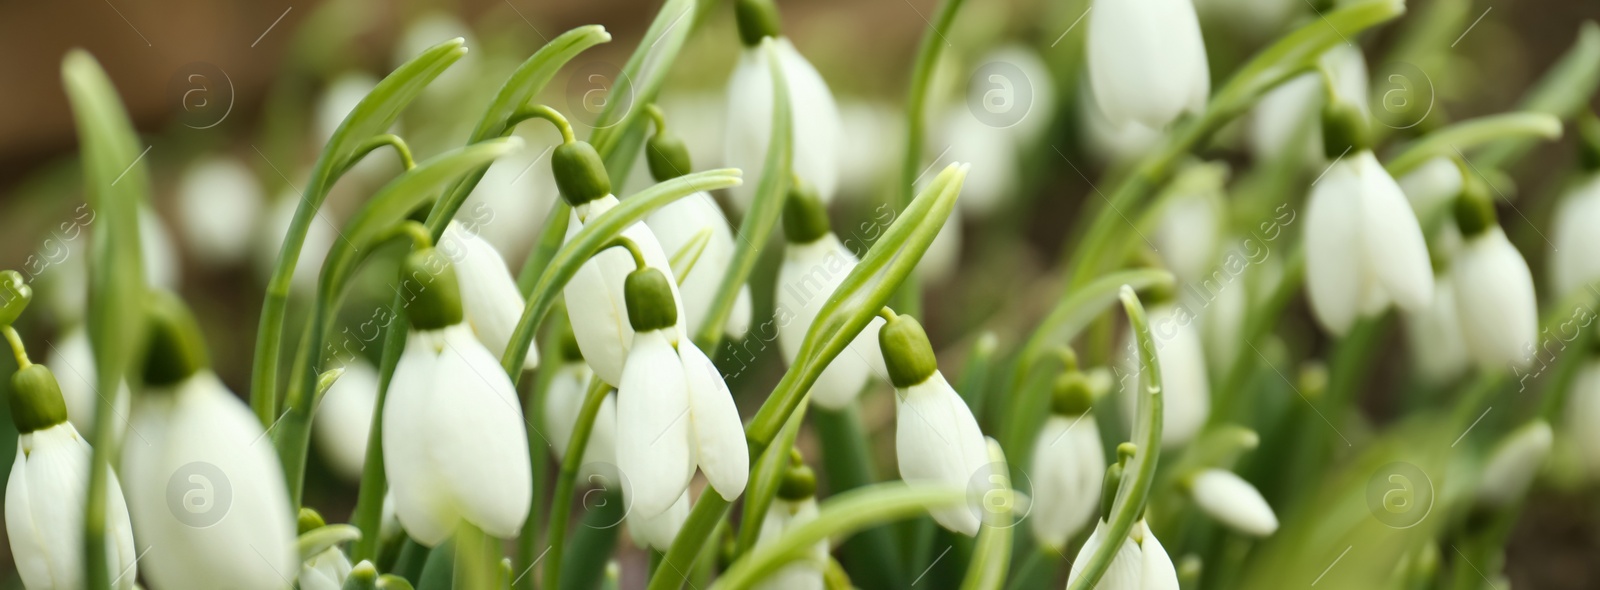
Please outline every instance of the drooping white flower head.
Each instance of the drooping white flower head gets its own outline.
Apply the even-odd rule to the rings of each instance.
[[[1600,174],[1592,174],[1567,191],[1560,201],[1553,218],[1554,226],[1551,237],[1553,244],[1549,259],[1550,284],[1558,297],[1565,297],[1585,286],[1600,280],[1600,257],[1593,254],[1600,249],[1600,233],[1594,230],[1600,222]]]
[[[1255,487],[1231,471],[1213,468],[1204,470],[1194,476],[1190,484],[1190,491],[1196,503],[1205,513],[1232,529],[1251,536],[1262,537],[1270,535],[1276,531],[1279,523],[1274,511]]]
[[[1462,375],[1469,366],[1470,359],[1458,311],[1456,291],[1448,270],[1436,275],[1433,303],[1419,312],[1403,314],[1409,350],[1419,376],[1426,382],[1432,384],[1444,384]]]
[[[1160,364],[1164,390],[1162,445],[1165,449],[1181,446],[1194,438],[1207,421],[1210,409],[1210,393],[1206,361],[1195,316],[1185,307],[1176,306],[1170,301],[1153,300],[1147,312]],[[1140,383],[1142,368],[1135,345],[1130,347],[1133,351],[1123,357],[1122,405],[1130,424],[1136,414],[1136,384]],[[1125,334],[1125,342],[1134,343],[1131,327]]]
[[[1531,272],[1525,260],[1497,224],[1469,237],[1451,262],[1452,286],[1455,292],[1457,317],[1467,350],[1476,361],[1486,367],[1504,368],[1529,366],[1535,356],[1530,352],[1537,345],[1538,329],[1537,302]]]
[[[1078,85],[1078,116],[1081,139],[1089,148],[1087,155],[1102,165],[1115,165],[1133,161],[1145,155],[1157,146],[1164,136],[1163,132],[1132,120],[1116,124],[1111,122],[1096,102],[1085,75],[1084,82]]]
[[[302,564],[296,579],[300,590],[340,590],[351,573],[352,567],[343,551],[336,547],[332,547],[313,556]]]
[[[582,361],[581,356],[574,354],[574,358],[567,359],[558,367],[546,392],[545,411],[545,433],[558,460],[565,458],[572,433],[580,416],[585,396],[593,378],[593,371]],[[598,411],[583,454],[581,479],[588,481],[594,476],[607,477],[616,462],[616,423],[617,411],[616,392],[607,393]]]
[[[1336,335],[1347,333],[1358,317],[1377,315],[1392,303],[1407,311],[1421,310],[1433,300],[1433,272],[1426,243],[1417,218],[1400,189],[1369,149],[1346,155],[1333,163],[1313,188],[1307,205],[1306,250],[1307,289],[1312,309],[1323,327]]]
[[[1091,387],[1082,373],[1070,370],[1056,381],[1052,410],[1035,442],[1029,474],[1033,485],[1031,519],[1033,533],[1042,546],[1063,550],[1069,540],[1090,523],[1100,504],[1102,487],[1106,468],[1104,450],[1095,418],[1088,413],[1093,401]]]
[[[474,333],[497,358],[504,354],[524,310],[525,302],[505,261],[492,245],[459,222],[451,221],[437,247],[453,262],[459,279],[461,302],[466,321]],[[539,360],[536,347],[530,347],[523,363],[524,370],[536,368]]]
[[[142,559],[140,568],[153,588],[207,588],[225,579],[236,588],[278,589],[300,569],[295,547],[295,518],[291,514],[283,473],[274,449],[251,410],[208,369],[203,369],[178,382],[146,388],[133,408],[132,435],[123,448],[122,472],[127,478],[127,495]]]
[[[771,37],[788,90],[792,121],[792,171],[814,185],[824,203],[830,202],[837,188],[839,173],[837,160],[842,130],[839,113],[831,91],[819,73],[798,51],[790,40],[779,33],[776,8],[764,0],[736,2],[744,48],[728,82],[724,152],[724,165],[747,171],[763,170],[772,128],[773,96],[772,79],[763,45],[763,38]],[[730,189],[733,206],[741,212],[747,211],[754,196],[755,184],[751,183]]]
[[[1582,465],[1591,480],[1600,479],[1600,429],[1594,428],[1593,424],[1600,423],[1600,363],[1591,357],[1585,361],[1570,390],[1563,422],[1565,434],[1571,438]]]
[[[430,274],[430,280],[408,305],[409,332],[383,408],[383,457],[399,522],[414,540],[432,548],[453,534],[463,521],[497,538],[513,538],[521,531],[532,498],[532,478],[526,429],[515,386],[492,353],[475,336],[463,317],[464,290],[458,289],[455,268],[446,254],[433,247],[412,251],[400,269],[402,280],[413,281]]]
[[[675,330],[677,308],[667,275],[649,266],[633,271],[627,280],[626,310],[635,333],[617,392],[616,458],[623,477],[623,491],[630,515],[649,519],[667,511],[686,489],[697,465],[717,493],[730,502],[742,494],[749,475],[749,458],[739,414],[725,383],[708,357],[686,338],[680,338]]]
[[[1318,115],[1323,105],[1324,87],[1318,73],[1306,73],[1292,78],[1269,91],[1256,103],[1249,115],[1248,143],[1256,162],[1271,162],[1283,157],[1285,150],[1303,153],[1305,158],[1295,161],[1309,167],[1325,161]]]
[[[319,450],[333,471],[347,481],[355,482],[360,480],[366,456],[379,383],[379,377],[375,368],[365,359],[357,358],[343,365],[343,372],[323,396],[315,411],[313,422],[313,437]]]
[[[634,340],[634,332],[625,314],[623,281],[636,268],[629,253],[619,248],[609,248],[587,260],[563,289],[574,333],[585,360],[602,380],[609,384],[620,384],[624,361]],[[634,243],[642,254],[646,263],[671,277],[670,261],[652,230],[645,223],[634,223],[620,234]],[[608,195],[573,207],[565,239],[570,242],[587,220],[595,219],[620,203],[615,196]],[[680,307],[676,329],[680,338],[686,335],[685,316],[675,282],[671,287]]]
[[[1074,560],[1069,575],[1069,585],[1080,576],[1090,557],[1106,542],[1119,542],[1119,547],[1108,569],[1095,586],[1095,590],[1178,590],[1179,586],[1175,567],[1159,540],[1151,533],[1143,520],[1137,522],[1129,536],[1118,541],[1105,538],[1109,535],[1107,524],[1102,518]]]
[[[66,404],[68,418],[80,432],[92,432],[94,419],[102,402],[101,396],[96,393],[96,380],[97,370],[89,337],[85,326],[80,324],[71,328],[57,341],[51,343],[51,353],[45,363],[57,378]],[[131,396],[124,381],[120,386],[115,401],[113,428],[115,436],[120,440],[126,432]]]
[[[1188,0],[1106,0],[1095,2],[1088,16],[1087,64],[1091,87],[1098,103],[1110,122],[1118,126],[1133,120],[1156,130],[1165,127],[1183,113],[1198,113],[1204,108],[1210,89],[1206,52],[1193,3]]]
[[[1400,187],[1420,219],[1430,218],[1444,208],[1452,205],[1460,194],[1463,187],[1463,177],[1461,168],[1453,159],[1446,157],[1437,157],[1427,161],[1412,171],[1397,179],[1397,183]]]
[[[190,164],[181,178],[177,193],[179,225],[189,253],[203,263],[215,266],[226,266],[238,263],[248,255],[253,229],[258,223],[265,200],[261,184],[249,168],[235,158],[224,156],[209,156]]]
[[[1489,456],[1482,472],[1482,477],[1475,499],[1478,504],[1491,507],[1503,507],[1519,500],[1528,488],[1549,454],[1553,443],[1553,434],[1550,425],[1542,420],[1537,419],[1512,432],[1499,442]]]
[[[1222,200],[1222,184],[1226,179],[1226,167],[1219,164],[1203,164],[1186,171],[1175,180],[1172,190],[1180,191],[1168,203],[1160,214],[1160,220],[1152,238],[1158,249],[1156,254],[1181,283],[1190,284],[1213,278],[1212,273],[1218,270],[1216,263],[1226,209]]]
[[[39,364],[21,368],[12,378],[12,418],[18,429],[17,452],[6,487],[5,500],[6,530],[18,576],[27,588],[84,588],[83,523],[92,449],[67,418],[66,408],[51,371]],[[137,577],[137,561],[129,513],[117,475],[108,464],[106,495],[106,536],[107,567],[115,590],[131,590]]]
[[[880,331],[879,339],[889,376],[896,389],[896,451],[901,478],[909,483],[923,482],[966,489],[974,477],[985,471],[990,463],[989,450],[982,432],[966,403],[938,370],[936,359],[926,335],[918,322],[909,316],[898,316]],[[971,536],[979,531],[981,508],[975,504],[950,507],[931,511],[932,518],[947,530]]]
[[[710,305],[731,262],[736,246],[734,233],[726,217],[711,196],[704,192],[698,192],[661,207],[648,217],[645,222],[655,234],[664,252],[676,257],[705,233],[707,237],[697,259],[687,275],[681,277],[680,289],[687,318],[687,327],[691,333],[698,333],[708,318]],[[724,327],[727,336],[732,339],[743,338],[751,323],[752,303],[748,284],[739,290]]]
[[[783,221],[788,245],[778,273],[778,281],[774,296],[779,348],[787,363],[794,363],[805,336],[823,306],[858,263],[857,257],[832,233],[819,201],[803,185],[790,190]],[[811,387],[810,395],[813,402],[826,409],[841,409],[853,402],[872,375],[887,376],[877,335],[884,322],[875,317],[860,334],[821,373]]]

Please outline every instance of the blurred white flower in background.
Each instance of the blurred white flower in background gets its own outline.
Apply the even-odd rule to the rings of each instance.
[[[1549,255],[1550,285],[1557,297],[1565,297],[1600,279],[1600,239],[1600,197],[1600,174],[1590,174],[1568,189],[1560,199],[1552,216],[1554,227],[1551,233],[1552,249]]]
[[[343,373],[326,392],[316,408],[313,423],[313,435],[320,451],[334,473],[349,482],[360,481],[365,460],[379,385],[379,376],[375,368],[364,358],[356,358],[343,365]]]
[[[352,567],[344,553],[336,547],[332,547],[307,559],[301,566],[296,580],[299,590],[340,590],[351,571]]]
[[[549,149],[524,149],[514,151],[496,160],[464,202],[456,218],[489,243],[513,265],[518,265],[532,249],[558,197],[558,193],[549,161]],[[549,126],[523,125],[518,127],[518,133],[528,145],[552,145],[557,141],[554,129]]]
[[[1129,537],[1118,540],[1107,539],[1108,525],[1102,518],[1073,561],[1068,580],[1069,585],[1080,576],[1083,569],[1100,546],[1108,542],[1118,543],[1119,547],[1103,576],[1095,586],[1095,590],[1179,590],[1176,570],[1171,559],[1157,538],[1149,531],[1144,519],[1135,523]]]
[[[829,542],[825,539],[806,547],[798,558],[760,581],[753,587],[759,590],[821,590],[825,588],[824,573],[828,567],[829,555]],[[760,548],[772,545],[785,533],[816,519],[819,511],[814,497],[797,500],[791,500],[780,497],[773,499],[763,519],[755,547]]]
[[[1118,127],[1132,120],[1154,129],[1164,128],[1183,113],[1199,113],[1204,108],[1210,89],[1206,51],[1192,0],[1103,0],[1094,2],[1088,16],[1087,65],[1091,88],[1108,121]]]
[[[1093,416],[1085,410],[1075,415],[1052,412],[1036,439],[1029,475],[1033,483],[1033,510],[1030,516],[1034,535],[1043,546],[1064,550],[1068,541],[1090,523],[1100,506],[1102,486],[1106,469],[1105,456],[1099,430]]]
[[[838,160],[842,131],[839,112],[831,92],[823,78],[787,38],[779,36],[774,41],[789,93],[793,125],[792,171],[814,186],[824,203],[829,202],[838,188],[839,170]],[[773,88],[766,55],[759,45],[745,46],[728,84],[726,136],[724,142],[724,165],[748,171],[763,170],[772,127]],[[747,182],[729,189],[734,207],[742,214],[750,208],[757,182]]]
[[[495,247],[458,221],[450,221],[436,248],[451,260],[458,275],[462,306],[466,321],[476,336],[497,359],[502,357],[510,344],[526,304],[505,261]],[[530,346],[523,360],[523,369],[536,369],[539,361],[537,347]]]
[[[259,224],[265,200],[261,183],[250,169],[237,159],[226,156],[206,156],[190,164],[181,177],[177,193],[179,225],[188,253],[202,263],[213,266],[231,266],[245,259],[252,244],[253,229]]]
[[[703,232],[709,232],[708,239],[690,271],[681,278],[680,291],[690,333],[698,333],[708,318],[710,306],[731,263],[736,247],[734,230],[713,198],[706,192],[698,192],[668,204],[650,214],[644,221],[655,234],[664,252],[676,257]],[[724,326],[725,333],[731,339],[742,339],[749,328],[753,311],[749,285],[740,286]]]
[[[591,384],[593,372],[580,358],[564,361],[557,369],[546,392],[545,409],[545,430],[557,460],[564,460],[572,433],[576,428],[588,388]],[[598,411],[583,454],[580,477],[585,482],[596,476],[611,476],[606,467],[616,465],[616,426],[617,406],[615,390],[607,393]]]
[[[1537,343],[1538,325],[1537,301],[1531,273],[1526,261],[1497,224],[1468,238],[1451,263],[1452,282],[1457,304],[1457,315],[1468,351],[1482,366],[1492,369],[1529,366],[1533,360],[1531,352]]]
[[[68,329],[58,340],[49,343],[50,352],[45,363],[58,380],[68,413],[68,418],[80,432],[92,432],[94,419],[104,399],[97,391],[97,370],[89,337],[85,326],[80,324]],[[127,428],[131,398],[127,384],[123,380],[117,393],[113,425],[116,440],[122,440]]]
[[[1320,76],[1313,72],[1296,76],[1267,92],[1249,112],[1247,141],[1256,162],[1271,162],[1283,157],[1286,152],[1301,152],[1305,154],[1301,162],[1308,168],[1325,165],[1319,117],[1324,101],[1324,89]]]
[[[1553,443],[1553,434],[1550,425],[1542,420],[1537,419],[1508,434],[1492,449],[1484,465],[1475,499],[1479,505],[1490,507],[1504,507],[1520,500],[1533,481],[1549,454]]]
[[[290,283],[291,293],[304,297],[314,294],[324,259],[336,240],[342,239],[327,209],[323,208],[313,218],[308,227]],[[256,234],[255,263],[262,281],[269,280],[276,265],[282,244],[296,211],[303,199],[301,194],[292,188],[286,188],[269,206],[266,218]]]
[[[875,201],[898,171],[898,155],[903,148],[905,117],[898,105],[866,98],[843,98],[838,106],[843,128],[849,132],[849,141],[842,141],[838,147],[839,192],[846,197],[868,202]]]
[[[1239,532],[1256,537],[1267,537],[1277,530],[1279,523],[1274,511],[1255,487],[1231,471],[1213,468],[1204,470],[1194,476],[1190,484],[1190,490],[1195,502],[1204,512],[1223,524]]]
[[[1081,140],[1088,148],[1088,155],[1101,165],[1119,165],[1142,157],[1155,147],[1165,136],[1162,132],[1135,121],[1128,121],[1119,125],[1111,122],[1096,103],[1093,92],[1088,89],[1088,83],[1079,84],[1078,117]]]
[[[1419,376],[1426,383],[1440,385],[1447,383],[1463,374],[1470,365],[1470,358],[1462,331],[1455,288],[1448,270],[1435,275],[1434,301],[1423,309],[1403,314],[1409,348]]]
[[[1162,440],[1162,448],[1171,448],[1183,445],[1192,440],[1204,425],[1210,413],[1210,389],[1204,352],[1195,316],[1185,307],[1176,306],[1173,302],[1151,299],[1148,308],[1148,319],[1160,363],[1164,392]],[[1129,424],[1134,423],[1142,370],[1137,343],[1131,328],[1125,331],[1123,342],[1128,343],[1129,353],[1122,356],[1122,405]]]

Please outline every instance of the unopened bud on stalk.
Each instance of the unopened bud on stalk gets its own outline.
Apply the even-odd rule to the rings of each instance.
[[[796,502],[805,500],[814,497],[816,489],[816,477],[814,471],[804,463],[803,458],[797,449],[792,451],[790,464],[781,478],[777,494],[779,498],[787,501]]]
[[[32,289],[18,272],[13,270],[0,271],[0,326],[7,326],[13,324],[31,301]]]

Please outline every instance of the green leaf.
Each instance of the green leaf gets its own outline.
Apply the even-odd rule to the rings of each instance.
[[[1550,140],[1559,138],[1562,133],[1562,124],[1559,118],[1553,115],[1535,112],[1514,112],[1486,116],[1458,122],[1431,132],[1412,142],[1385,166],[1388,172],[1397,178],[1409,173],[1435,157],[1442,156],[1459,156],[1464,152],[1479,145],[1499,140],[1520,137],[1539,138]]]
[[[745,496],[744,515],[738,532],[735,556],[743,555],[754,547],[767,512],[775,498],[790,460],[789,449],[793,448],[808,406],[803,403],[792,415],[783,428],[774,444],[755,461]]]
[[[300,535],[297,540],[297,550],[301,561],[307,561],[320,554],[340,544],[356,540],[361,537],[360,530],[349,524],[334,524],[320,527]]]
[[[1005,456],[998,442],[991,438],[986,438],[990,459],[990,483],[993,487],[985,493],[980,503],[984,517],[973,556],[962,584],[962,590],[996,590],[1004,586],[1011,560],[1015,504],[1016,498]]]
[[[718,169],[689,174],[657,184],[623,200],[615,207],[588,222],[556,254],[542,274],[531,294],[502,361],[502,365],[515,382],[520,375],[522,361],[531,345],[539,324],[567,283],[584,263],[628,227],[662,206],[694,193],[734,186],[740,183],[739,171],[735,169]]]
[[[611,36],[601,25],[588,25],[567,31],[542,47],[520,65],[501,87],[474,129],[467,143],[471,144],[509,135],[514,129],[513,117],[519,109],[526,105],[545,88],[561,68],[585,50],[611,40]],[[428,217],[428,226],[437,239],[488,170],[487,164],[470,174],[452,186],[436,204]]]
[[[602,157],[615,186],[622,186],[638,154],[639,145],[643,138],[646,122],[643,106],[654,101],[685,42],[694,29],[696,0],[668,0],[663,5],[633,53],[625,64],[610,93],[613,98],[625,96],[625,100],[608,100],[602,110],[589,140]]]
[[[706,319],[693,339],[698,347],[714,358],[737,295],[748,279],[782,212],[792,168],[792,114],[787,83],[773,42],[769,37],[762,45],[772,78],[773,98],[772,130],[762,171],[749,212],[742,221],[734,254],[711,302],[708,306]]]
[[[269,426],[277,417],[277,380],[290,285],[309,227],[329,192],[344,170],[354,163],[352,156],[370,137],[386,133],[403,109],[449,66],[466,54],[463,39],[457,38],[430,48],[397,69],[378,84],[350,113],[335,131],[316,163],[284,240],[268,285],[257,334],[250,395],[252,406],[263,426]]]
[[[1572,47],[1540,80],[1523,98],[1517,109],[1554,115],[1568,121],[1584,109],[1600,85],[1600,27],[1593,21],[1585,21],[1581,27],[1579,37]],[[1507,138],[1487,147],[1474,160],[1475,164],[1486,169],[1499,169],[1522,157],[1533,145],[1533,140],[1526,138]]]
[[[1126,538],[1138,519],[1142,517],[1159,458],[1163,416],[1163,381],[1157,348],[1149,327],[1145,311],[1133,289],[1125,285],[1121,290],[1120,297],[1140,349],[1141,377],[1140,390],[1137,395],[1136,421],[1133,435],[1136,451],[1124,468],[1124,475],[1116,492],[1104,538],[1111,541],[1102,543],[1089,558],[1079,576],[1068,586],[1068,590],[1088,590],[1095,587],[1107,570],[1121,545],[1119,540]]]
[[[90,255],[88,328],[97,371],[96,390],[104,392],[94,429],[91,465],[107,465],[116,445],[111,415],[123,380],[140,345],[144,316],[142,308],[145,299],[138,222],[138,206],[147,199],[149,184],[137,136],[126,111],[103,69],[89,53],[74,49],[63,59],[62,76],[78,133],[88,201],[100,221],[94,224]],[[111,576],[106,565],[106,486],[106,469],[90,469],[84,541],[89,587],[109,587]]]
[[[802,557],[809,547],[820,541],[837,538],[874,525],[924,514],[931,510],[958,505],[966,501],[966,490],[961,488],[924,485],[909,485],[903,482],[890,482],[857,489],[839,495],[821,505],[817,518],[787,531],[770,545],[758,548],[744,558],[734,562],[724,574],[711,588],[715,590],[738,590],[750,588],[788,563]]]

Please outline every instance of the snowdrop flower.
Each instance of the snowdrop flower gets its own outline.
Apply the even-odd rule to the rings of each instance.
[[[1162,445],[1164,449],[1180,446],[1193,439],[1207,421],[1210,408],[1210,395],[1207,366],[1195,316],[1185,307],[1176,306],[1168,293],[1153,293],[1149,295],[1148,318],[1162,370],[1165,397],[1163,414]],[[1139,351],[1135,350],[1124,356],[1123,407],[1131,425],[1136,412],[1136,384],[1140,383],[1141,365],[1138,357]],[[1135,343],[1131,327],[1126,333],[1124,342]]]
[[[400,272],[404,281],[427,275],[431,281],[409,305],[407,314],[411,327],[383,411],[383,454],[399,521],[412,538],[431,548],[452,535],[463,521],[497,538],[512,538],[519,533],[528,512],[532,491],[532,476],[525,427],[515,386],[500,367],[498,359],[476,338],[465,320],[456,266],[437,248],[421,248],[409,254]]]
[[[1489,507],[1502,507],[1519,500],[1528,488],[1549,454],[1553,443],[1553,435],[1550,425],[1542,420],[1536,419],[1508,435],[1492,451],[1483,469],[1481,482],[1476,494],[1476,501],[1479,505]]]
[[[697,334],[708,319],[711,304],[732,260],[735,250],[734,233],[726,217],[709,194],[701,191],[665,205],[648,216],[645,223],[655,234],[664,252],[670,252],[675,258],[681,255],[705,233],[706,238],[689,272],[680,278],[680,288],[689,331]],[[682,176],[692,170],[689,152],[682,140],[664,131],[664,118],[657,118],[657,133],[648,140],[646,147],[647,159],[652,176],[658,183]],[[742,339],[748,330],[752,314],[752,302],[748,285],[741,285],[723,329],[730,339]],[[659,115],[658,108],[652,113]]]
[[[313,556],[302,564],[297,579],[299,590],[340,590],[352,569],[348,559],[340,549],[333,547]]]
[[[1403,315],[1411,357],[1416,365],[1419,376],[1426,382],[1432,384],[1444,384],[1462,375],[1468,367],[1471,360],[1466,346],[1458,313],[1457,298],[1448,269],[1435,276],[1434,302],[1422,310]]]
[[[6,486],[5,503],[6,530],[18,575],[25,587],[39,589],[72,589],[84,587],[83,522],[92,449],[68,420],[68,412],[52,372],[43,365],[28,364],[23,352],[17,350],[22,366],[13,376],[10,395],[11,417],[19,433],[16,457]],[[128,509],[116,473],[107,466],[106,509],[106,535],[107,567],[116,590],[132,590],[137,576],[136,554]]]
[[[937,368],[937,362],[930,343],[920,324],[910,316],[894,316],[884,326],[878,337],[890,379],[896,390],[896,450],[901,478],[909,483],[925,482],[965,489],[973,477],[988,466],[990,460],[986,441],[970,409]],[[978,533],[980,508],[975,505],[950,507],[932,511],[934,520],[950,531],[972,536]]]
[[[672,543],[686,521],[690,510],[689,492],[686,488],[667,510],[657,515],[648,517],[637,515],[630,511],[627,516],[629,534],[636,547],[664,552],[670,549]]]
[[[1426,162],[1414,170],[1399,178],[1397,182],[1420,219],[1431,219],[1438,213],[1447,210],[1461,193],[1463,186],[1463,172],[1455,160],[1447,157],[1436,157]]]
[[[1073,562],[1069,575],[1069,585],[1080,576],[1090,557],[1106,542],[1119,543],[1119,547],[1111,564],[1096,586],[1096,590],[1175,590],[1179,588],[1176,570],[1169,556],[1157,538],[1151,533],[1143,519],[1135,524],[1129,537],[1118,540],[1108,539],[1108,524],[1102,519]]]
[[[724,165],[754,172],[763,168],[771,135],[773,99],[771,75],[762,45],[765,38],[772,37],[789,94],[793,124],[792,171],[813,184],[824,203],[831,201],[837,187],[839,173],[837,160],[842,131],[839,113],[831,91],[818,72],[779,31],[779,17],[771,0],[737,0],[735,4],[743,50],[728,83]],[[730,188],[733,206],[741,212],[748,210],[754,195],[754,183]]]
[[[315,107],[314,118],[314,139],[318,148],[329,141],[348,115],[378,84],[378,79],[366,72],[354,71],[337,76],[324,90]]]
[[[1552,233],[1553,248],[1550,254],[1549,273],[1557,296],[1566,296],[1585,286],[1600,280],[1600,258],[1592,254],[1600,249],[1600,233],[1594,230],[1600,219],[1600,174],[1593,173],[1569,190],[1561,200],[1553,217],[1555,226]]]
[[[376,402],[379,379],[376,369],[365,359],[357,358],[343,366],[343,372],[326,392],[317,406],[313,422],[313,436],[320,451],[334,472],[348,481],[359,481],[363,470],[370,435],[372,416]]]
[[[564,458],[594,374],[583,360],[575,342],[568,337],[563,347],[564,358],[546,391],[545,406],[545,428],[557,459]],[[602,401],[582,457],[582,478],[588,480],[596,476],[607,477],[607,467],[616,464],[616,425],[617,407],[616,394],[613,390]]]
[[[1211,278],[1217,256],[1226,209],[1222,198],[1223,184],[1226,178],[1226,166],[1219,164],[1201,164],[1182,173],[1171,190],[1179,191],[1159,215],[1159,221],[1153,237],[1164,265],[1184,284],[1195,283]]]
[[[608,247],[585,262],[563,290],[574,334],[584,359],[606,384],[620,385],[625,361],[636,334],[624,314],[624,280],[636,267],[628,252]],[[560,193],[572,207],[565,240],[569,243],[588,220],[596,219],[619,204],[599,155],[589,143],[572,141],[559,146],[552,152],[552,166]],[[670,262],[651,228],[643,223],[633,223],[620,234],[633,243],[647,264],[672,278]],[[668,284],[677,307],[674,339],[687,339],[682,300],[675,279]]]
[[[1277,530],[1279,523],[1273,510],[1255,487],[1231,471],[1213,468],[1204,470],[1193,476],[1189,483],[1189,489],[1196,503],[1205,513],[1230,528],[1250,536],[1259,537],[1269,536]]]
[[[282,469],[272,445],[263,443],[264,429],[246,404],[224,385],[208,365],[198,327],[185,305],[168,292],[152,299],[144,377],[146,387],[134,405],[130,431],[140,434],[124,446],[121,473],[127,477],[127,497],[146,580],[155,588],[212,588],[225,579],[233,588],[281,589],[284,579],[298,571],[294,517],[291,513]]]
[[[1249,115],[1247,141],[1256,162],[1270,162],[1282,157],[1286,150],[1304,153],[1304,158],[1298,161],[1308,167],[1324,162],[1321,129],[1316,123],[1323,101],[1323,84],[1317,73],[1307,73],[1292,78],[1269,91],[1255,105]]]
[[[1119,126],[1133,120],[1154,129],[1163,128],[1184,113],[1198,113],[1204,108],[1210,89],[1206,52],[1193,3],[1188,0],[1107,0],[1095,2],[1089,15],[1087,39],[1087,64],[1091,87],[1098,103],[1111,123]]]
[[[1537,301],[1530,269],[1521,254],[1509,241],[1497,222],[1491,198],[1481,190],[1470,188],[1463,193],[1457,206],[1456,221],[1466,241],[1451,262],[1452,287],[1455,291],[1458,321],[1468,350],[1476,361],[1486,366],[1526,368],[1532,362],[1538,331]]]
[[[92,432],[94,419],[102,402],[101,398],[96,392],[96,382],[97,370],[90,340],[85,325],[79,324],[67,330],[61,339],[52,344],[51,354],[45,364],[57,378],[66,404],[68,418],[80,432]],[[115,402],[113,427],[115,436],[120,441],[126,430],[131,396],[125,381],[120,385]]]
[[[437,248],[452,261],[459,279],[461,302],[467,323],[478,338],[497,359],[503,356],[523,312],[526,303],[505,261],[493,246],[458,222],[453,221],[448,224]],[[535,347],[530,347],[523,363],[523,369],[537,368],[538,354]]]
[[[1106,468],[1104,450],[1095,418],[1088,413],[1093,405],[1095,394],[1087,378],[1073,366],[1056,380],[1051,411],[1035,443],[1029,474],[1033,483],[1032,512],[1030,516],[1034,534],[1041,545],[1059,550],[1091,520],[1100,504],[1102,484]]]
[[[980,216],[991,214],[1013,193],[1018,175],[1020,143],[1012,129],[996,127],[977,118],[964,103],[948,109],[929,147],[935,157],[942,153],[946,161],[969,162],[973,164],[973,172],[963,184],[962,210]]]
[[[1421,228],[1403,193],[1369,149],[1363,149],[1337,160],[1312,189],[1307,210],[1306,246],[1307,288],[1311,306],[1322,327],[1336,335],[1346,334],[1359,316],[1374,316],[1386,309],[1391,301],[1406,311],[1420,311],[1433,300],[1434,283],[1430,258]]]
[[[1565,430],[1574,441],[1577,454],[1582,458],[1582,464],[1592,478],[1600,475],[1600,429],[1594,428],[1593,424],[1600,423],[1600,364],[1590,353],[1574,382],[1570,391],[1564,418]]]
[[[792,452],[790,465],[783,475],[778,490],[763,519],[756,542],[756,548],[773,545],[786,532],[817,519],[818,510],[815,494],[815,474],[804,464],[797,450]],[[829,542],[825,539],[808,547],[800,558],[791,562],[754,585],[757,590],[821,590],[825,587],[824,576],[829,560]]]
[[[1093,93],[1085,82],[1079,85],[1079,110],[1078,117],[1083,141],[1089,146],[1089,156],[1103,165],[1123,164],[1140,158],[1156,147],[1165,135],[1159,130],[1148,127],[1136,121],[1126,121],[1119,124],[1112,123],[1095,101]]]
[[[787,363],[794,363],[805,335],[825,303],[859,262],[832,232],[823,205],[804,182],[791,187],[783,216],[784,231],[788,244],[778,275],[775,297],[779,347]],[[877,344],[879,331],[885,322],[875,317],[860,334],[822,372],[811,387],[810,395],[813,402],[827,409],[841,409],[853,402],[871,375],[884,375],[882,354]]]
[[[618,467],[625,478],[624,494],[630,518],[651,519],[667,511],[684,494],[697,465],[717,493],[730,502],[743,492],[749,473],[748,452],[738,411],[727,388],[712,362],[688,339],[676,332],[678,306],[667,275],[645,263],[643,256],[634,251],[636,270],[628,275],[625,300],[629,321],[635,332],[617,392],[616,454]]]
[[[181,178],[177,193],[179,225],[190,254],[205,264],[225,266],[237,263],[248,256],[252,231],[258,222],[264,202],[263,188],[251,170],[237,159],[224,156],[213,156],[201,159],[190,165]]]

